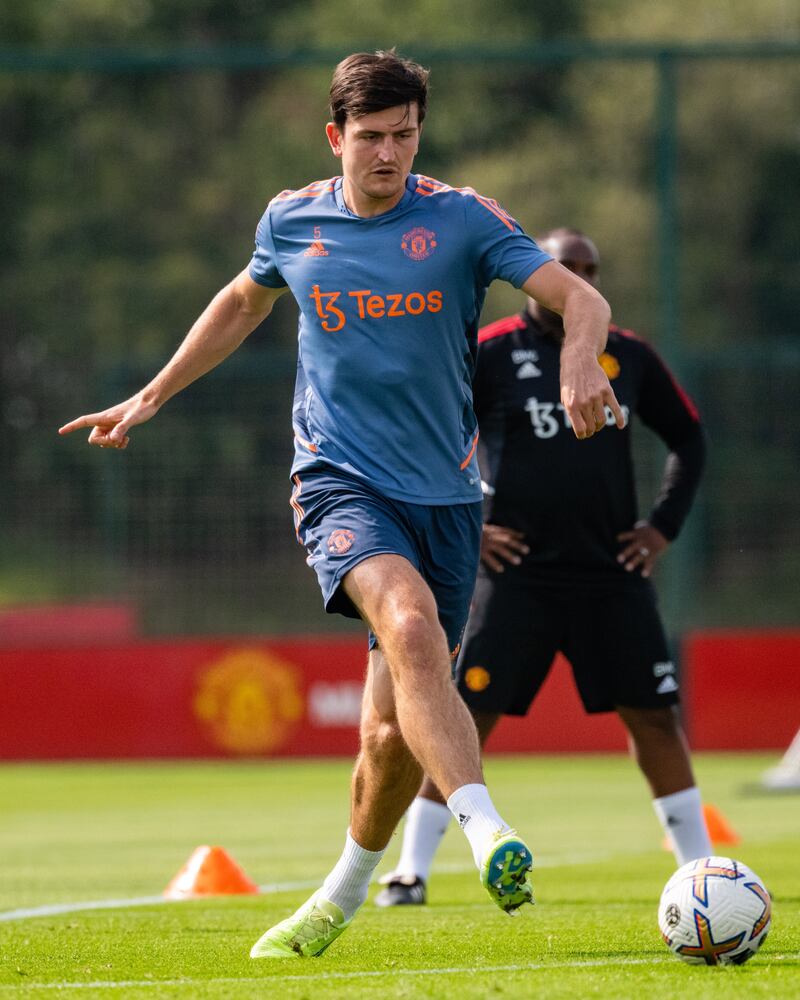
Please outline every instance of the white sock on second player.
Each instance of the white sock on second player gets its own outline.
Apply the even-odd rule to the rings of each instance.
[[[713,851],[703,815],[701,797],[698,787],[693,786],[676,793],[653,799],[653,807],[665,833],[671,842],[676,860],[679,866],[697,858],[713,855]]]
[[[454,791],[447,801],[447,807],[456,819],[470,842],[476,865],[480,868],[485,854],[491,843],[492,835],[509,827],[496,811],[485,785],[476,783],[462,786]]]
[[[341,856],[321,887],[320,895],[341,908],[346,920],[350,920],[367,898],[369,884],[373,873],[384,854],[384,850],[374,852],[366,850],[356,843],[348,830],[344,849]]]
[[[450,821],[451,815],[449,809],[443,804],[421,797],[416,797],[406,813],[400,859],[394,870],[395,875],[414,876],[427,881],[433,859]]]

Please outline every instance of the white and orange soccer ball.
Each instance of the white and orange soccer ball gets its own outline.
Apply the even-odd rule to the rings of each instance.
[[[663,939],[676,956],[690,964],[743,964],[756,953],[767,937],[771,919],[771,897],[762,880],[747,866],[731,858],[713,856],[698,859],[684,865],[675,872],[666,884],[659,903],[658,920]]]

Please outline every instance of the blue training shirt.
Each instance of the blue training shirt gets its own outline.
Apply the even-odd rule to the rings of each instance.
[[[293,415],[296,448],[292,474],[320,465],[337,468],[364,480],[388,498],[436,506],[482,500],[476,453],[477,424],[472,405],[472,383],[480,312],[489,283],[499,277],[519,288],[536,269],[551,259],[496,202],[468,189],[457,189],[424,176],[410,174],[402,199],[391,211],[369,218],[356,217],[344,203],[341,177],[315,182],[298,191],[284,191],[271,201],[258,226],[249,273],[253,280],[270,288],[289,287],[300,308],[298,366]]]

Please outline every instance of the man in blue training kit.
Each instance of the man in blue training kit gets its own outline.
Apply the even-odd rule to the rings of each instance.
[[[250,952],[254,958],[318,956],[345,929],[367,895],[369,881],[398,822],[415,796],[424,770],[435,781],[468,838],[482,883],[496,903],[509,914],[533,897],[526,876],[533,860],[526,844],[498,814],[484,786],[476,728],[452,681],[451,667],[465,624],[479,556],[482,494],[476,456],[477,428],[471,389],[480,311],[489,282],[502,277],[563,317],[566,332],[561,357],[561,396],[575,436],[588,438],[606,426],[606,405],[622,428],[623,415],[598,359],[608,335],[609,307],[600,294],[542,252],[494,200],[411,173],[426,108],[427,70],[390,52],[353,54],[336,67],[330,92],[331,120],[325,131],[333,154],[341,160],[343,175],[276,196],[259,222],[251,264],[214,297],[164,368],[145,388],[124,403],[68,422],[60,433],[91,426],[90,444],[126,448],[129,429],[151,418],[168,399],[222,361],[267,317],[276,299],[289,288],[300,308],[298,373],[294,409],[295,451],[292,498],[297,534],[319,579],[327,611],[361,617],[370,628],[370,651],[361,722],[361,746],[352,781],[351,819],[343,854],[320,888],[296,913],[265,933]]]

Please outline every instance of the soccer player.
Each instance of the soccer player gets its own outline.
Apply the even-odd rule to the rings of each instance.
[[[265,933],[250,952],[254,958],[317,956],[345,929],[366,897],[369,881],[397,824],[428,773],[461,820],[485,889],[504,911],[511,913],[533,898],[526,874],[532,864],[529,848],[497,811],[484,784],[476,728],[452,681],[451,666],[464,628],[479,557],[482,495],[475,451],[478,433],[471,388],[479,315],[487,286],[496,278],[507,280],[565,318],[561,395],[576,438],[589,438],[606,426],[606,405],[622,427],[623,414],[598,359],[606,340],[610,309],[601,294],[543,253],[495,201],[411,172],[426,109],[427,70],[391,52],[353,54],[336,67],[331,87],[327,138],[342,174],[274,197],[257,227],[255,250],[248,266],[213,298],[172,358],[145,388],[119,405],[72,420],[60,433],[91,426],[90,444],[126,448],[131,428],[151,418],[168,399],[223,360],[267,317],[276,299],[289,288],[300,308],[298,373],[293,414],[295,445],[292,499],[297,535],[320,582],[327,611],[361,617],[370,628],[370,650],[361,723],[361,746],[352,781],[351,816],[343,853],[321,887],[296,913]]]
[[[601,436],[577,448],[558,395],[558,369],[564,334],[562,317],[530,298],[524,312],[481,329],[473,396],[481,430],[480,464],[486,496],[480,570],[457,672],[459,689],[474,716],[482,745],[503,715],[525,716],[559,650],[569,659],[586,712],[616,711],[627,728],[631,749],[650,787],[655,811],[673,846],[677,863],[712,854],[684,735],[676,711],[678,684],[649,578],[655,564],[678,533],[690,507],[704,465],[704,436],[696,409],[653,350],[631,332],[610,326],[607,348],[599,360],[611,380],[625,416],[626,430]],[[424,903],[430,864],[450,818],[433,781],[427,777],[406,818],[401,858],[375,902],[384,906]],[[638,521],[628,420],[634,412],[669,448],[661,490],[647,519]],[[599,255],[593,242],[577,230],[559,228],[538,240],[554,259],[594,287],[598,280]]]

